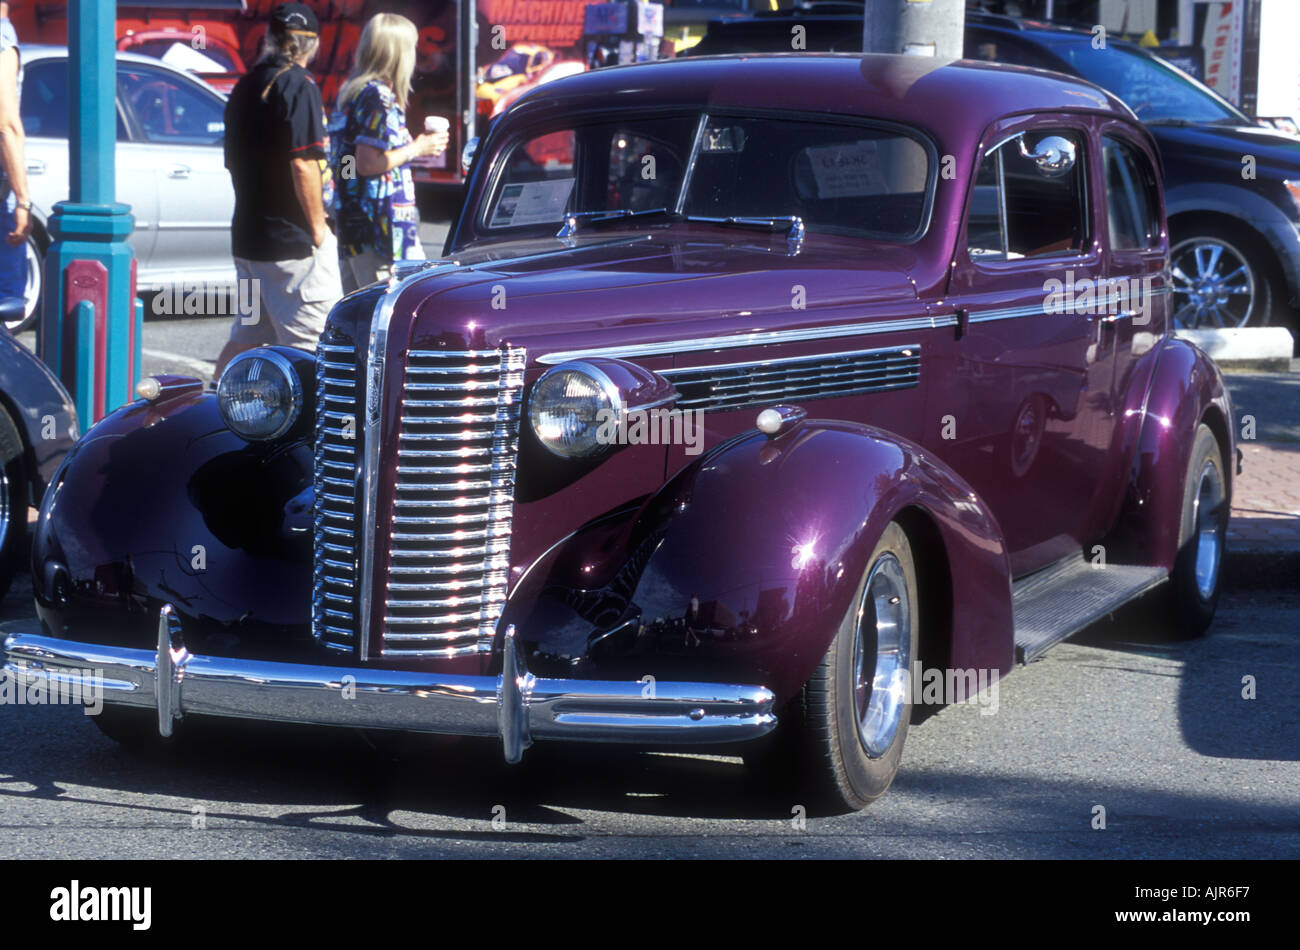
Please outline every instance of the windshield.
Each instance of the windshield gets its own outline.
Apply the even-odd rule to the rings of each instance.
[[[1164,121],[1221,124],[1252,124],[1245,116],[1194,79],[1155,56],[1115,44],[1099,51],[1086,42],[1053,44],[1053,51],[1082,76],[1116,95],[1144,122],[1157,123]]]
[[[807,230],[899,241],[915,239],[924,229],[933,175],[932,148],[914,131],[874,124],[699,113],[676,116],[622,117],[526,135],[507,146],[501,170],[480,215],[481,226],[490,231],[528,228],[555,233],[567,214],[592,215],[657,211],[698,220],[762,223],[798,216]]]

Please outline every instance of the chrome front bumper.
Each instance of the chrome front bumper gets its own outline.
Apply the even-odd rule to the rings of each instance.
[[[157,651],[102,646],[27,633],[12,633],[4,639],[4,673],[20,683],[83,683],[87,688],[97,676],[106,703],[157,709],[160,735],[171,735],[175,722],[190,714],[470,736],[501,736],[507,761],[517,762],[536,738],[658,745],[727,743],[759,737],[774,728],[773,693],[761,686],[643,680],[628,682],[536,678],[524,669],[513,626],[506,631],[503,673],[499,676],[463,676],[241,660],[193,655],[185,648],[174,612],[168,604],[160,610]]]

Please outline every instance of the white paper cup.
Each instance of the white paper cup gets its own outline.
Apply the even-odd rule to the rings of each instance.
[[[435,133],[448,132],[450,127],[450,120],[443,116],[431,115],[426,117],[424,121],[425,129],[426,133]]]

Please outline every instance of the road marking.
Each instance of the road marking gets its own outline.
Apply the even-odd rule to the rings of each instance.
[[[142,348],[142,355],[153,358],[178,363],[189,368],[211,376],[215,369],[215,361],[206,361],[167,351],[147,348]]]

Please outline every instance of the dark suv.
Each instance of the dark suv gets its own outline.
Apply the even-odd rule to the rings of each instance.
[[[1167,213],[1170,227],[1175,324],[1183,328],[1258,326],[1275,323],[1300,328],[1295,308],[1300,297],[1300,138],[1260,125],[1216,93],[1142,47],[1111,39],[1098,50],[1091,32],[1007,17],[967,13],[965,57],[1056,71],[1085,78],[1120,97],[1150,129],[1160,148],[1165,168]],[[819,4],[716,21],[690,55],[791,50],[796,34],[805,50],[861,51],[863,25],[860,5]]]

